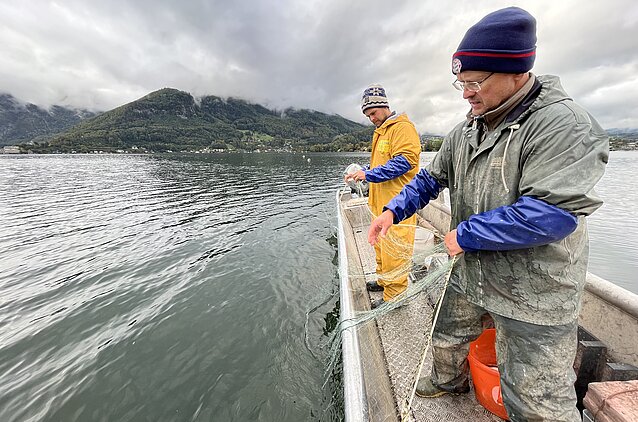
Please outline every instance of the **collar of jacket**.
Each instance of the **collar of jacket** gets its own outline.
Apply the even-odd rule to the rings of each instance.
[[[533,91],[536,83],[540,89],[540,84],[534,74],[530,73],[530,78],[523,86],[502,104],[498,107],[480,116],[473,116],[470,111],[467,115],[468,123],[472,122],[473,128],[482,127],[481,123],[483,123],[488,132],[492,131],[500,125],[504,121],[510,117],[528,98],[530,93]],[[533,100],[527,106],[519,110],[515,117],[508,121],[513,121],[532,104]]]
[[[532,87],[528,93],[512,111],[510,111],[505,120],[501,123],[500,128],[496,128],[499,133],[489,137],[487,142],[480,142],[481,138],[485,131],[484,122],[480,119],[473,119],[466,120],[462,131],[463,135],[468,143],[474,150],[471,156],[471,161],[486,150],[490,149],[499,138],[501,131],[516,124],[521,124],[535,111],[548,105],[570,99],[564,91],[557,77],[549,75],[537,77]]]
[[[494,130],[500,123],[504,121],[507,116],[518,106],[531,90],[536,79],[536,78],[530,71],[529,78],[524,85],[500,106],[484,115],[484,117],[488,131]]]
[[[471,124],[468,128],[472,134],[468,136],[467,140],[474,150],[471,161],[483,152],[491,148],[496,143],[499,138],[501,131],[519,118],[525,111],[529,110],[533,103],[540,93],[542,86],[536,77],[530,73],[530,78],[523,87],[499,107],[481,116],[472,116],[470,120]],[[486,136],[498,129],[498,133],[491,136]],[[471,116],[470,112],[467,116]]]
[[[542,87],[542,83],[535,76],[533,85],[527,94],[523,99],[506,117],[504,121],[507,124],[511,123],[519,119],[520,116],[528,110],[529,110],[534,102],[538,97],[541,91]]]
[[[405,113],[397,114],[394,110],[389,117],[385,120],[381,126],[375,129],[375,133],[376,132],[380,134],[384,134],[388,127],[393,124],[402,121],[410,121]]]

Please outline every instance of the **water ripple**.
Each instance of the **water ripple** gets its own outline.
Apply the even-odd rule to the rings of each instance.
[[[313,155],[311,163],[298,154],[209,155],[205,156],[0,156],[0,248],[3,252],[0,279],[0,421],[152,421],[265,420],[298,421],[317,415],[314,420],[339,420],[321,409],[339,407],[323,403],[324,366],[306,350],[303,337],[306,311],[326,301],[310,322],[312,339],[322,339],[326,316],[335,307],[337,270],[335,266],[333,192],[341,183],[341,170],[352,162],[367,163],[367,155]],[[592,219],[592,240],[603,226],[607,232],[628,222],[615,212],[604,214],[604,226]],[[638,199],[624,191],[620,197],[603,188],[609,206],[630,206]],[[633,247],[631,238],[622,244]]]
[[[91,420],[211,420],[227,414],[229,420],[246,420],[252,414],[298,421],[311,413],[307,407],[319,407],[322,367],[318,362],[309,367],[300,340],[304,312],[308,307],[307,289],[318,281],[332,285],[334,248],[320,238],[317,249],[302,250],[314,235],[325,238],[334,225],[328,222],[332,190],[339,178],[333,167],[317,167],[310,181],[307,162],[293,155],[285,158],[255,156],[170,158],[135,156],[64,156],[2,157],[0,180],[12,182],[0,188],[0,247],[4,252],[0,282],[0,419],[4,421]],[[302,366],[313,375],[316,386],[309,389],[307,379],[296,379],[297,386],[288,385]],[[303,390],[309,397],[298,397],[297,404],[284,404],[274,395],[293,396]],[[309,270],[291,270],[290,265],[306,266]],[[248,396],[240,392],[251,385]],[[314,259],[322,263],[316,272]]]

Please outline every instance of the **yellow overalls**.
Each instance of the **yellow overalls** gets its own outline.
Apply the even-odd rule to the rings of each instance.
[[[384,164],[392,158],[402,154],[411,166],[409,171],[398,177],[381,183],[369,183],[369,197],[368,204],[375,217],[381,214],[385,205],[415,176],[419,169],[419,158],[421,151],[420,140],[416,129],[404,113],[387,119],[379,128],[375,129],[373,136],[370,169]],[[375,244],[378,284],[384,288],[383,300],[388,301],[404,291],[408,284],[407,277],[411,260],[414,238],[414,226],[416,222],[415,215],[392,227],[384,240]]]

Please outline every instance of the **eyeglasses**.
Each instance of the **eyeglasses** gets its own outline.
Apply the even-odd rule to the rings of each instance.
[[[481,84],[494,74],[496,72],[492,72],[486,77],[482,81],[463,82],[456,79],[452,84],[457,90],[462,91],[467,90],[473,92],[477,92],[481,90]]]

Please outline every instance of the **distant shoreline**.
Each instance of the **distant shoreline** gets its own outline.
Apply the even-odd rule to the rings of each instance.
[[[294,153],[298,154],[313,153],[338,153],[347,152],[370,153],[370,146],[361,142],[356,145],[341,145],[337,149],[333,144],[331,149],[325,143],[320,149],[316,145],[310,149],[304,149],[289,145],[271,148],[267,146],[253,149],[245,148],[207,148],[182,150],[160,149],[156,150],[148,147],[115,148],[111,147],[95,146],[91,148],[70,148],[66,145],[63,149],[56,146],[35,146],[27,144],[13,145],[0,147],[0,154],[5,155],[50,154],[103,154],[124,155],[173,154],[204,154],[251,153]],[[610,137],[610,151],[638,151],[638,139],[628,138]],[[422,152],[437,152],[443,141],[443,137],[422,138]]]
[[[0,149],[0,156],[13,156],[54,155],[102,155],[125,156],[169,155],[173,154],[178,155],[186,154],[193,155],[200,155],[204,156],[211,155],[236,154],[306,154],[320,155],[325,154],[368,154],[371,152],[365,150],[353,151],[287,151],[281,150],[257,151],[227,151],[203,152],[182,151],[160,152],[108,152],[104,151],[84,152],[57,152],[3,153]],[[621,151],[634,151],[638,152],[638,148],[616,148],[610,147],[610,151],[614,152]],[[432,153],[438,151],[424,151],[421,153]]]

